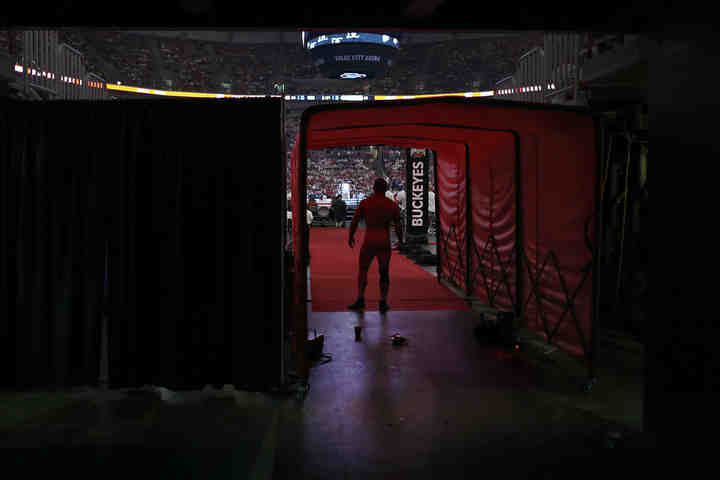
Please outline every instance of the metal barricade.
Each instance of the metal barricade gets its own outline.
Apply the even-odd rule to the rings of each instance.
[[[105,80],[101,77],[93,73],[89,73],[87,77],[89,90],[89,98],[95,100],[107,100],[108,96],[107,91],[105,87]]]
[[[516,86],[515,76],[507,76],[501,80],[496,83],[495,90],[498,97],[505,100],[515,100],[516,96],[511,92]]]
[[[71,100],[77,100],[87,98],[86,88],[80,88],[84,87],[83,80],[86,76],[82,53],[64,43],[60,45],[58,54],[60,63],[59,73],[61,86],[60,90],[62,99]]]
[[[499,81],[496,85],[496,93],[499,99],[513,100],[537,103],[551,103],[559,94],[573,101],[577,100],[577,94],[580,78],[581,35],[574,33],[564,34],[545,34],[543,47],[535,47],[519,58],[515,74]]]
[[[22,59],[23,74],[25,75],[24,83],[25,87],[32,87],[43,91],[50,98],[57,98],[57,65],[58,59],[56,54],[58,42],[58,31],[28,30],[23,32]]]
[[[547,85],[545,81],[545,53],[542,48],[536,47],[525,54],[519,59],[517,72],[515,76],[520,85],[520,90],[517,95],[518,99],[521,101],[537,103],[544,103],[544,98],[543,91],[547,89]]]
[[[108,94],[105,88],[105,80],[95,74],[88,72],[85,66],[85,58],[83,54],[65,43],[60,42],[59,32],[50,30],[27,30],[22,33],[23,42],[21,60],[22,74],[24,75],[23,84],[25,89],[32,88],[35,92],[40,91],[45,99],[79,100],[92,99],[99,100],[108,98]]]
[[[554,86],[546,96],[546,100],[550,100],[554,95],[563,94],[570,99],[575,100],[579,82],[579,71],[578,67],[581,45],[581,35],[576,33],[564,33],[560,34],[546,34],[544,38],[546,62],[545,72],[547,83]]]

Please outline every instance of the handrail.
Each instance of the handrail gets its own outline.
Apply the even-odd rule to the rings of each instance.
[[[84,54],[65,42],[63,42],[59,44],[59,48],[65,48],[69,50],[73,53],[79,56],[84,56]]]
[[[533,47],[533,48],[521,56],[518,60],[518,62],[522,61],[524,58],[534,53],[539,50],[541,51],[543,50],[542,47]]]

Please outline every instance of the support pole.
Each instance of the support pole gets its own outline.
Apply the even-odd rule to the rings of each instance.
[[[610,162],[610,158],[605,159],[605,147],[607,139],[605,122],[601,119],[598,119],[598,130],[596,143],[597,147],[598,160],[596,167],[596,177],[597,175],[595,198],[597,213],[595,221],[595,231],[594,240],[592,273],[593,277],[592,287],[593,295],[593,301],[590,350],[589,369],[589,379],[591,380],[597,377],[596,364],[597,359],[598,337],[600,318],[600,305],[601,281],[600,255],[602,251],[602,246],[604,217],[603,198],[601,184],[602,178],[602,165],[603,161]]]
[[[465,179],[466,201],[466,229],[465,233],[466,239],[466,297],[468,298],[468,302],[473,303],[470,299],[472,297],[471,276],[471,247],[474,243],[474,238],[472,238],[472,218],[471,211],[472,205],[470,196],[470,167],[469,150],[466,146],[465,153],[465,165],[466,175]]]
[[[441,283],[442,257],[441,258],[442,246],[441,242],[443,238],[441,225],[440,188],[438,182],[438,167],[437,154],[435,152],[433,156],[434,167],[433,171],[434,177],[434,183],[436,191],[436,202],[435,200],[436,208],[436,247],[437,269],[437,275],[438,283]],[[406,213],[407,211],[407,201],[408,187],[406,182],[405,190],[406,194]]]
[[[306,300],[307,282],[307,260],[305,253],[307,248],[305,244],[307,240],[306,231],[309,227],[306,222],[307,198],[307,152],[304,133],[299,138],[300,143],[297,176],[299,200],[298,200],[299,212],[293,212],[293,219],[297,224],[298,236],[297,240],[300,248],[296,249],[297,254],[300,258],[299,264],[301,268],[294,273],[302,278],[302,297]],[[308,333],[307,302],[303,300],[301,309],[296,313],[295,332],[297,356],[297,372],[300,378],[307,380],[309,376],[309,361],[307,357]],[[306,127],[301,119],[300,132],[304,132]]]
[[[524,247],[523,239],[524,237],[524,231],[523,226],[524,218],[522,214],[522,182],[521,157],[521,148],[519,136],[515,133],[515,163],[514,167],[515,173],[515,224],[516,229],[515,240],[515,254],[516,276],[515,282],[516,286],[515,305],[515,317],[519,325],[524,325],[525,321],[522,310],[524,294],[523,285],[523,271],[522,254]]]
[[[29,56],[29,32],[23,30],[22,62],[23,72],[23,94],[27,97],[28,87],[28,74],[27,70],[29,66],[28,58]]]

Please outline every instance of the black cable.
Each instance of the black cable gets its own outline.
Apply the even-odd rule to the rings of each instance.
[[[624,253],[625,235],[627,220],[628,194],[629,186],[629,174],[631,158],[631,152],[633,144],[631,137],[628,135],[627,139],[628,143],[627,159],[626,162],[625,189],[624,195],[625,195],[623,202],[623,222],[621,231],[620,254],[618,265],[618,271],[616,285],[616,292],[614,310],[616,312],[618,307],[621,287],[621,283],[623,260]]]

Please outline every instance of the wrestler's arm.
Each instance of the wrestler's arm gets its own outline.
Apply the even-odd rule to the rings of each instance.
[[[364,199],[359,205],[354,214],[351,224],[349,232],[349,238],[348,243],[351,248],[355,247],[354,246],[354,236],[358,226],[360,218],[362,218],[363,213]]]

